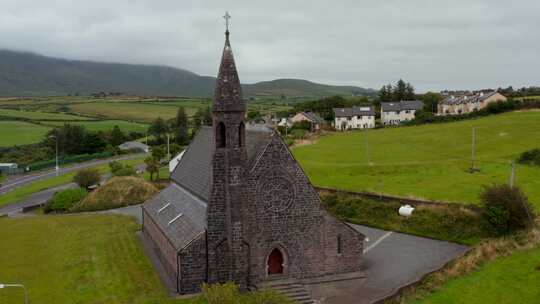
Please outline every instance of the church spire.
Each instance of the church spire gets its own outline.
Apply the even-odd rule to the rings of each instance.
[[[225,43],[218,75],[217,78],[213,106],[213,112],[246,112],[246,106],[243,100],[240,83],[229,38],[230,34],[229,29],[229,20],[231,17],[228,12],[223,16],[226,21]]]

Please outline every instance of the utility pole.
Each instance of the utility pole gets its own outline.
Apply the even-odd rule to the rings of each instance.
[[[511,164],[511,171],[509,183],[510,187],[513,188],[515,183],[515,161],[512,161]]]
[[[171,158],[170,151],[170,136],[167,132],[167,156],[169,163]]]
[[[472,140],[471,165],[470,171],[473,173],[476,171],[475,163],[476,153],[475,148],[476,150],[476,128],[473,127],[472,134]]]
[[[368,130],[366,128],[365,130],[365,144],[366,152],[367,164],[369,165],[371,164],[370,159],[369,149],[368,132],[367,134]]]

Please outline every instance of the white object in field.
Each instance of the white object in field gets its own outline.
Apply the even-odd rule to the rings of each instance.
[[[402,216],[407,216],[405,217],[411,216],[414,209],[416,209],[409,205],[404,205],[399,208],[399,214]]]

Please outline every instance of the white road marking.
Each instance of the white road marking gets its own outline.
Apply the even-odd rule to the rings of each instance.
[[[375,247],[382,242],[382,241],[393,233],[392,231],[389,231],[368,247],[363,251],[364,255],[366,253]]]

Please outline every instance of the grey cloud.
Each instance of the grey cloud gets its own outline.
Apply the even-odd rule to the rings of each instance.
[[[203,75],[215,75],[223,42],[224,25],[221,17],[226,9],[234,16],[231,22],[232,42],[243,82],[253,82],[281,77],[302,78],[333,84],[348,84],[378,88],[388,82],[404,77],[422,91],[450,88],[476,88],[512,85],[517,86],[539,84],[540,60],[537,55],[540,49],[540,2],[535,0],[523,0],[518,3],[495,0],[478,0],[434,1],[424,0],[402,1],[395,0],[375,1],[299,1],[295,0],[243,1],[130,0],[56,1],[3,0],[0,15],[0,47],[31,51],[47,55],[67,58],[119,62],[169,65],[190,70]]]

